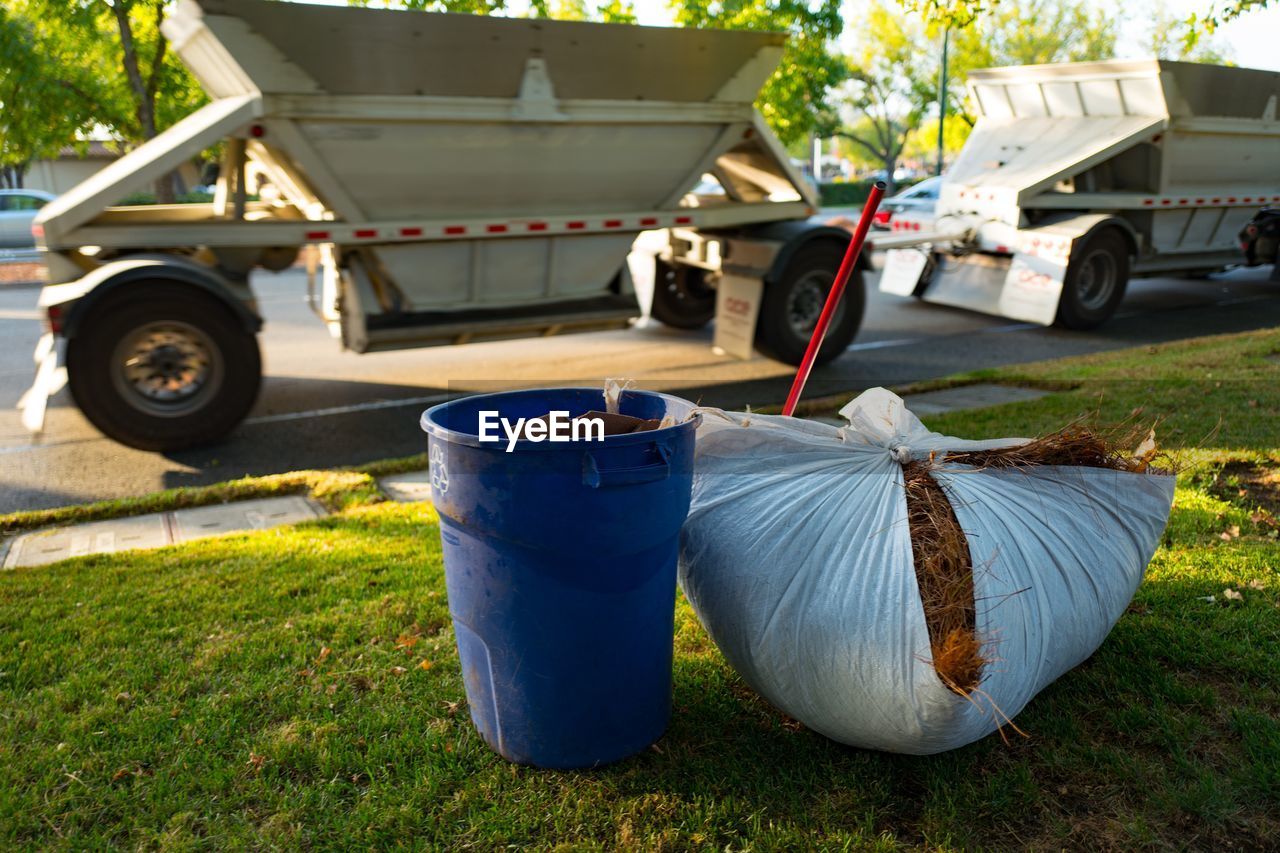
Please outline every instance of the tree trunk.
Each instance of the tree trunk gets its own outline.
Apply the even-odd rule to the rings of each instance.
[[[154,192],[157,204],[172,204],[176,202],[176,196],[174,190],[174,173],[170,172],[165,174],[155,181]]]
[[[156,6],[157,47],[152,59],[149,79],[144,80],[129,18],[130,4],[117,0],[113,7],[120,35],[123,54],[123,64],[133,97],[140,129],[144,140],[153,139],[157,134],[155,114],[155,100],[158,81],[167,43],[163,35],[158,32],[163,16],[163,6]],[[154,186],[155,201],[160,204],[172,204],[175,200],[172,172],[159,177]]]
[[[26,164],[16,164],[11,166],[0,167],[0,188],[15,189],[22,189],[24,185],[24,175],[27,167]]]

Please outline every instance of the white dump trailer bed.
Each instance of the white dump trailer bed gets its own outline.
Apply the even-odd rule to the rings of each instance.
[[[785,360],[798,361],[849,235],[808,222],[817,201],[753,106],[758,90],[777,65],[785,41],[781,34],[671,29],[304,5],[253,0],[181,0],[163,27],[174,48],[210,96],[210,103],[46,206],[35,227],[52,280],[42,296],[54,334],[63,338],[72,393],[101,430],[133,446],[169,449],[215,439],[244,417],[257,389],[257,314],[247,276],[254,268],[282,269],[310,245],[320,260],[317,309],[344,346],[358,352],[621,326],[641,314],[625,262],[638,233],[661,230],[665,248],[655,261],[654,317],[677,327],[703,326],[728,301],[723,334]],[[115,207],[116,202],[220,142],[224,153],[215,198],[210,204]],[[855,296],[825,355],[841,352],[858,328],[862,300]],[[47,386],[28,394],[28,423],[37,426]],[[691,194],[706,174],[723,192]],[[46,341],[40,355],[50,364],[62,349]],[[210,330],[196,320],[216,314],[226,327]]]
[[[1237,240],[1242,227],[1265,206],[1280,203],[1280,73],[1151,59],[989,69],[969,74],[970,99],[980,118],[945,181],[931,222],[903,217],[893,224],[900,231],[876,242],[890,250],[881,290],[1038,323],[1087,328],[1107,320],[1121,301],[1128,276],[1210,271],[1245,262]]]

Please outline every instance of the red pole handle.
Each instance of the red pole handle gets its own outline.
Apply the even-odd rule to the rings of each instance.
[[[793,414],[833,317],[864,244],[866,236],[875,213],[883,197],[886,186],[884,181],[877,181],[872,187],[847,249],[792,385],[782,412],[785,417]]]

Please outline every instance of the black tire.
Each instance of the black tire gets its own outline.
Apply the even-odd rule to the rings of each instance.
[[[757,324],[755,341],[757,349],[766,356],[795,366],[802,361],[812,332],[844,255],[844,247],[836,243],[823,241],[802,246],[790,260],[779,279],[766,283]],[[814,364],[824,364],[841,355],[853,340],[860,326],[865,308],[865,288],[861,270],[854,270]]]
[[[679,265],[673,265],[655,258],[654,284],[650,315],[669,327],[688,330],[702,328],[714,317],[716,306],[716,292],[706,284],[706,272],[700,269]]]
[[[1111,318],[1123,299],[1129,276],[1130,256],[1127,241],[1115,228],[1109,228],[1094,233],[1086,238],[1073,252],[1068,264],[1057,313],[1056,324],[1069,329],[1084,330],[1095,328]]]
[[[261,382],[261,362],[257,341],[227,304],[197,288],[160,281],[154,284],[132,283],[103,299],[67,344],[68,385],[77,405],[94,426],[110,438],[136,449],[151,451],[175,451],[212,443],[224,437],[246,416],[255,401]]]
[[[912,297],[922,301],[938,270],[941,262],[941,255],[937,252],[929,252],[924,269],[912,293]]]

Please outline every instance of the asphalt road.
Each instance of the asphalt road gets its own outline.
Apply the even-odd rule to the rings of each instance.
[[[420,410],[451,392],[538,383],[598,384],[603,377],[632,377],[644,387],[677,389],[704,404],[732,408],[778,402],[785,396],[792,368],[760,358],[741,362],[712,353],[710,332],[680,333],[646,321],[630,330],[356,356],[342,351],[304,304],[301,272],[262,275],[254,281],[268,325],[262,340],[267,377],[252,416],[222,445],[166,455],[134,451],[103,438],[77,411],[64,390],[51,401],[46,433],[37,441],[23,431],[15,405],[32,378],[31,354],[40,332],[34,287],[0,287],[0,513],[140,494],[163,488],[210,483],[241,476],[358,463],[421,452],[425,442],[417,423]],[[848,353],[813,374],[808,396],[937,377],[957,371],[1280,325],[1280,286],[1268,282],[1269,269],[1238,270],[1203,280],[1155,279],[1133,281],[1119,316],[1099,330],[1085,333],[1049,329],[878,294],[871,281],[865,326]]]

